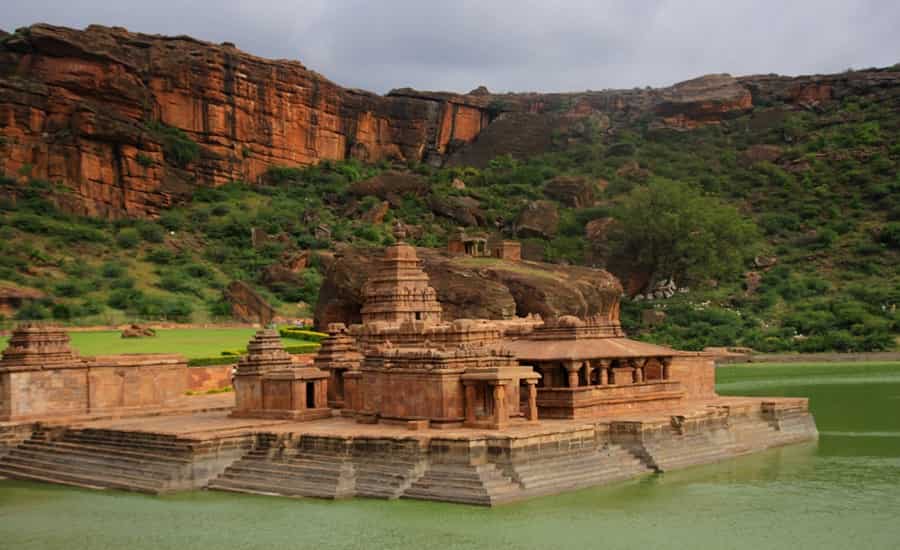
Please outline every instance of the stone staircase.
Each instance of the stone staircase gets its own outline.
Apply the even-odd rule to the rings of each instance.
[[[0,460],[0,475],[16,478],[56,483],[95,489],[113,488],[155,494],[183,488],[185,480],[191,473],[191,443],[167,435],[99,430],[66,429],[60,434],[54,434],[39,427],[30,439],[13,449]]]
[[[362,497],[391,499],[396,499],[402,496],[425,472],[427,463],[424,459],[412,457],[388,456],[380,456],[376,457],[360,457],[354,461],[355,477],[355,494]]]
[[[773,447],[809,440],[811,431],[815,432],[814,420],[807,414],[788,414],[777,419],[753,418],[737,418],[726,426],[682,435],[675,435],[643,444],[643,453],[647,458],[648,463],[658,471],[662,472],[728,460],[739,456]]]
[[[644,443],[643,447],[651,465],[656,471],[663,472],[730,459],[740,453],[731,441],[722,440],[729,434],[721,434],[713,435],[705,433],[695,434],[675,435],[670,438]]]
[[[346,456],[324,449],[280,448],[275,445],[276,439],[261,435],[257,447],[229,467],[217,478],[208,485],[208,489],[236,492],[294,497],[313,497],[335,499],[348,497],[354,494],[355,479],[353,466]]]
[[[473,465],[452,463],[446,464],[438,463],[429,465],[423,475],[412,483],[408,490],[403,493],[403,498],[409,498],[481,505],[495,505],[521,498],[521,487],[510,476],[505,474],[496,464]]]
[[[524,498],[557,493],[571,490],[607,484],[654,473],[645,462],[620,445],[607,444],[598,449],[592,449],[577,453],[568,453],[536,458],[521,464],[514,464],[509,467],[512,477],[520,484]]]

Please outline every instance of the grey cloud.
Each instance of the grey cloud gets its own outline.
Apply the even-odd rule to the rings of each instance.
[[[711,72],[800,74],[889,65],[900,61],[900,4],[878,0],[851,2],[835,0],[753,1],[690,0],[612,1],[457,0],[453,3],[421,0],[269,0],[174,1],[38,0],[0,0],[4,5],[0,26],[6,30],[40,21],[81,28],[93,23],[123,26],[139,32],[190,35],[213,42],[230,41],[249,52],[266,57],[297,59],[340,84],[381,92],[399,86],[466,91],[481,84],[498,91],[554,91],[666,85]]]

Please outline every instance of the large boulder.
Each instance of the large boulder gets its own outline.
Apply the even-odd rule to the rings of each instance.
[[[427,193],[429,186],[427,180],[418,174],[403,171],[389,170],[367,179],[359,181],[350,186],[349,193],[357,197],[374,196],[398,206],[402,196],[408,193],[419,195]]]
[[[261,295],[248,284],[242,281],[232,281],[223,292],[225,299],[231,304],[233,316],[246,322],[258,323],[262,326],[266,326],[274,320],[275,310]]]
[[[661,101],[656,108],[656,114],[660,120],[655,124],[678,129],[690,129],[707,124],[716,124],[727,118],[735,117],[753,109],[751,92],[736,79],[728,74],[711,74],[679,83],[661,91]]]
[[[516,262],[497,260],[486,262],[472,262],[470,258],[455,256],[440,250],[419,248],[417,252],[442,304],[444,319],[471,318],[499,319],[515,315],[540,314],[546,318],[562,315],[584,316],[607,311],[618,303],[622,288],[618,280],[607,271],[573,266],[561,266],[536,262]],[[323,327],[332,322],[357,323],[361,322],[362,287],[379,254],[370,249],[347,248],[331,262],[321,289],[315,316],[316,326]]]
[[[476,199],[469,197],[446,196],[430,195],[427,202],[430,209],[436,214],[450,219],[463,226],[481,226],[486,225],[486,218],[484,213],[481,209],[480,204]]]
[[[578,208],[583,208],[592,206],[595,200],[597,186],[595,182],[592,178],[581,176],[557,176],[546,183],[544,190],[544,194],[553,199],[569,207]]]
[[[516,224],[516,231],[518,236],[527,238],[532,237],[549,239],[557,234],[560,219],[558,209],[554,202],[545,200],[531,201],[523,210],[518,217]]]

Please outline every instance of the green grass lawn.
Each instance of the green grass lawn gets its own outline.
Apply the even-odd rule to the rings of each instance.
[[[87,356],[132,353],[178,353],[190,358],[217,356],[223,351],[244,348],[255,332],[252,328],[214,328],[210,329],[159,329],[155,337],[128,339],[121,338],[119,331],[81,332],[70,332],[73,347],[81,354]],[[9,337],[0,337],[0,349],[5,349]]]

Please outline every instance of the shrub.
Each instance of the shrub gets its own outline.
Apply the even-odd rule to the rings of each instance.
[[[187,360],[188,367],[212,366],[234,364],[238,362],[240,358],[239,356],[217,356],[215,357],[194,358]]]
[[[19,308],[13,318],[17,320],[42,320],[50,317],[50,313],[46,307],[35,301],[29,301]]]
[[[152,243],[160,243],[164,242],[165,234],[163,227],[154,223],[145,222],[138,225],[137,230],[143,240]]]
[[[101,266],[101,274],[104,278],[113,279],[122,277],[126,272],[126,268],[124,264],[116,261],[108,261]]]
[[[116,242],[119,247],[127,249],[133,248],[139,244],[141,240],[141,238],[137,230],[133,228],[125,228],[120,230],[116,237]]]
[[[138,153],[136,156],[136,160],[138,164],[145,168],[152,166],[154,162],[152,158],[148,155],[144,153]]]
[[[308,342],[308,343],[286,346],[284,347],[285,351],[291,354],[308,354],[315,353],[319,350],[320,346],[319,344]]]
[[[287,338],[304,341],[319,343],[328,337],[328,334],[300,328],[291,327],[280,328],[279,333],[282,338]]]
[[[147,128],[162,142],[163,146],[165,159],[179,167],[184,168],[199,156],[199,145],[195,142],[181,129],[168,126],[158,121],[153,121],[147,124]]]
[[[167,210],[160,215],[159,222],[165,229],[172,231],[179,230],[186,225],[186,215],[180,210]]]
[[[881,242],[890,248],[895,249],[900,249],[900,222],[888,222],[882,229],[879,235],[879,241]]]
[[[145,298],[144,294],[139,290],[131,288],[121,288],[111,292],[106,303],[111,307],[122,310],[136,310],[143,302]]]
[[[146,260],[159,265],[167,265],[172,263],[175,258],[175,254],[171,251],[165,248],[155,248],[147,253]]]

